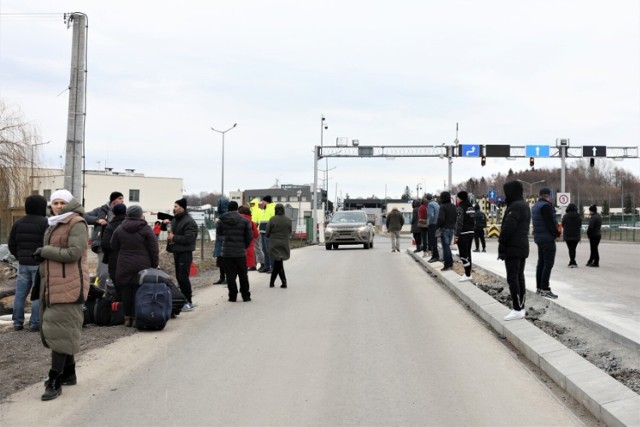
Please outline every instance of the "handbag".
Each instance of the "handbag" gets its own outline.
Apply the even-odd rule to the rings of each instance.
[[[428,224],[427,219],[419,219],[418,222],[418,226],[421,228],[428,228]]]

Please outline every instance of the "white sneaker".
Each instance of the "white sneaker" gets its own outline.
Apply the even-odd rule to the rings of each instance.
[[[185,312],[192,311],[194,308],[191,304],[187,303],[186,302],[183,306],[182,311]]]
[[[514,310],[510,310],[512,311],[506,316],[504,318],[505,321],[516,320],[525,318],[525,310],[518,311]]]
[[[470,281],[472,280],[472,276],[461,275],[458,281],[461,282]]]

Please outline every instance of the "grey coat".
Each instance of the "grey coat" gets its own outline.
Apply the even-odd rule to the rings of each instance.
[[[283,214],[277,214],[269,220],[266,231],[266,235],[269,239],[269,256],[274,260],[288,260],[290,257],[290,237],[292,230],[291,219]]]

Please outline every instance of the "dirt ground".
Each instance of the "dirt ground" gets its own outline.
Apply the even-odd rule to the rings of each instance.
[[[634,353],[620,345],[609,340],[599,334],[555,311],[546,299],[537,296],[527,301],[527,320],[531,322],[640,395],[640,355]],[[0,402],[11,394],[45,378],[49,369],[50,353],[41,343],[39,334],[24,331],[14,332],[11,324],[0,329]],[[123,337],[137,333],[135,329],[122,326],[104,327],[93,325],[88,325],[83,328],[80,357],[86,352],[95,348],[105,346]],[[478,287],[509,308],[511,304],[507,285],[501,278],[475,270],[473,275]],[[200,252],[199,248],[194,254],[194,260],[198,266],[200,272],[191,279],[194,290],[210,285],[218,276],[218,271],[210,257],[211,248],[204,248],[205,261],[199,260]],[[13,296],[2,298],[2,294],[15,285],[15,272],[4,263],[0,263],[0,314],[4,314],[12,306]],[[161,268],[169,272],[174,272],[171,254],[161,251]],[[460,275],[463,271],[462,266],[456,263],[454,268]],[[96,262],[95,257],[90,262],[90,266]]]

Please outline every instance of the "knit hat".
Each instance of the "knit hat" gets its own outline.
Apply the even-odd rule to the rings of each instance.
[[[112,211],[115,216],[121,216],[126,214],[127,210],[127,208],[125,204],[117,204],[117,205],[113,207]]]
[[[143,210],[141,206],[137,205],[132,205],[126,209],[126,217],[129,218],[133,218],[137,219],[141,218],[143,214]]]
[[[268,203],[272,203],[272,197],[269,195],[267,195],[263,197],[263,200]]]
[[[52,202],[57,199],[61,199],[67,202],[68,204],[73,198],[73,196],[68,190],[62,189],[58,190],[57,190],[51,194],[50,198],[50,202]]]
[[[540,189],[539,194],[540,196],[545,195],[551,195],[551,191],[550,189],[545,187],[545,188]]]
[[[428,193],[427,193],[425,197],[426,197],[427,200],[432,200],[433,198],[432,194]]]
[[[594,204],[590,206],[589,209],[590,212],[597,213],[597,206]]]
[[[182,207],[182,208],[186,210],[187,206],[187,200],[185,198],[181,198],[181,199],[175,201],[175,203]]]
[[[468,193],[465,191],[459,191],[457,195],[458,198],[463,201],[467,201],[468,199]]]
[[[117,199],[117,198],[122,197],[123,197],[123,194],[121,192],[115,191],[110,194],[109,201],[110,203]]]
[[[227,208],[228,208],[228,211],[237,211],[238,209],[238,203],[235,201],[229,201]]]

